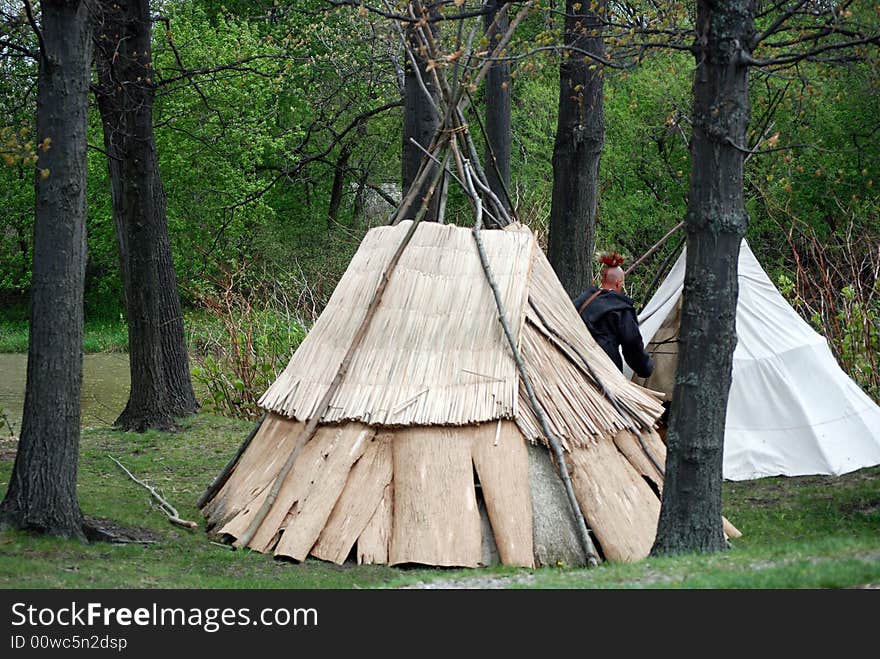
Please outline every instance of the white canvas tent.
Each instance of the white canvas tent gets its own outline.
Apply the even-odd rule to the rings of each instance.
[[[737,344],[733,358],[733,369],[725,432],[723,472],[726,479],[745,480],[775,475],[842,474],[880,463],[880,409],[839,367],[824,337],[813,330],[786,301],[761,267],[746,241],[742,241],[738,266],[739,295],[736,318]],[[671,396],[677,355],[677,337],[686,260],[684,251],[661,286],[639,316],[640,328],[645,344],[655,358],[655,371],[649,379],[635,379],[643,385]]]

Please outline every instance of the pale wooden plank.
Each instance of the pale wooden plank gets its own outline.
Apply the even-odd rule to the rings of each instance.
[[[375,434],[375,429],[360,423],[348,423],[332,428],[326,428],[325,432],[333,431],[336,436],[332,448],[323,456],[323,460],[311,474],[307,488],[302,497],[292,503],[289,508],[290,514],[274,552],[275,556],[285,556],[301,561],[307,556],[325,525],[345,485],[353,464],[361,457]]]
[[[656,469],[633,433],[627,430],[622,430],[614,435],[614,442],[617,447],[626,457],[636,471],[653,482],[661,494],[663,489],[663,477]],[[658,464],[661,470],[665,470],[666,456],[666,448],[656,431],[651,429],[642,432],[641,436],[646,446]]]
[[[352,547],[369,523],[381,501],[387,485],[391,482],[392,470],[391,433],[381,433],[374,436],[362,456],[353,467],[343,490],[325,526],[311,551],[312,556],[339,564],[343,563],[349,554]]]
[[[474,489],[470,433],[459,428],[417,427],[396,431],[392,440],[394,477],[394,514],[389,564],[418,563],[430,565],[476,567],[481,559],[481,542],[480,521]]]
[[[305,496],[315,475],[319,472],[321,466],[338,442],[340,434],[336,426],[319,427],[312,439],[302,447],[293,466],[282,484],[275,501],[248,545],[251,549],[264,552],[272,548],[277,540],[279,532],[289,512],[294,504]],[[237,538],[244,534],[249,526],[253,516],[257,514],[271,487],[271,481],[241,512],[222,529],[220,533],[227,533]]]
[[[524,567],[534,567],[534,560],[532,511],[529,484],[529,470],[528,453],[525,440],[516,425],[508,420],[481,425],[472,430],[472,458],[477,471],[500,558],[503,564]]]
[[[614,437],[615,445],[627,458],[632,466],[643,476],[650,479],[657,487],[662,496],[663,488],[663,478],[656,470],[633,434],[628,431],[620,431]],[[661,469],[665,469],[666,457],[666,447],[658,431],[652,429],[642,432],[642,437],[645,444],[659,464]],[[730,538],[741,537],[741,532],[728,520],[722,516],[723,529],[726,536]]]
[[[736,527],[728,520],[723,516],[722,517],[723,531],[728,538],[738,538],[742,536],[741,531]]]
[[[574,491],[587,523],[608,560],[626,562],[638,561],[647,557],[654,541],[660,508],[660,500],[640,475],[617,449],[610,438],[605,438],[595,443],[573,449],[566,457],[571,475]]]
[[[358,564],[387,564],[389,559],[389,552],[392,532],[393,514],[393,493],[394,489],[393,481],[384,487],[383,495],[372,517],[357,541],[357,556]]]
[[[223,535],[228,535],[236,540],[235,545],[238,546],[237,539],[245,533],[249,526],[250,522],[253,517],[262,506],[269,492],[269,487],[267,486],[260,491],[255,497],[234,516],[229,519],[219,528],[218,534]]]
[[[252,500],[278,472],[292,449],[305,424],[270,412],[266,417],[250,444],[231,473],[227,481],[213,499],[203,507],[202,512],[207,519],[209,526],[217,525],[222,526],[225,520],[230,519]]]

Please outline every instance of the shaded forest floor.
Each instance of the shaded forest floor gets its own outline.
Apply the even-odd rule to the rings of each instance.
[[[16,531],[0,531],[0,588],[397,588],[813,588],[880,587],[880,466],[840,477],[775,478],[724,484],[725,513],[745,534],[729,551],[714,555],[651,559],[632,565],[603,565],[591,571],[563,566],[533,570],[498,567],[486,570],[403,569],[380,566],[334,565],[311,559],[301,564],[278,561],[259,553],[238,551],[214,544],[202,529],[190,531],[169,525],[144,488],[131,481],[107,456],[116,457],[138,477],[155,487],[186,518],[202,523],[195,506],[198,497],[232,455],[252,424],[202,413],[185,421],[183,432],[172,435],[150,432],[140,435],[99,428],[84,428],[80,452],[79,494],[83,512],[107,525],[136,529],[141,543],[88,545],[77,542],[36,537]],[[0,446],[0,492],[6,489],[15,452],[15,442],[7,439]]]

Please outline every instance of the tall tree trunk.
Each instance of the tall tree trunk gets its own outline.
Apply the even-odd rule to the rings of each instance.
[[[605,138],[603,103],[603,68],[581,53],[566,50],[560,65],[560,80],[558,121],[553,157],[553,183],[548,250],[548,258],[568,294],[573,297],[591,284],[598,196],[598,178],[600,158]],[[602,17],[606,15],[607,0],[599,0],[595,3],[566,0],[564,44],[603,57]]]
[[[198,407],[191,383],[183,322],[167,226],[165,196],[158,168],[152,120],[154,90],[151,50],[152,25],[148,0],[101,0],[94,25],[98,79],[97,99],[103,125],[105,146],[107,153],[115,227],[124,287],[129,334],[131,385],[129,401],[115,424],[127,430],[143,431],[149,428],[174,429],[176,418],[194,413]]]
[[[508,62],[494,62],[490,68],[486,78],[486,130],[488,138],[485,169],[489,187],[510,212],[510,206],[506,191],[509,186],[510,178],[511,126],[510,66]],[[499,38],[507,32],[509,22],[505,15],[499,22],[492,34],[488,34],[490,41],[488,49],[491,51]],[[487,32],[494,21],[499,7],[498,0],[488,0],[487,5],[493,11],[485,16],[485,28]]]
[[[35,214],[27,381],[20,441],[8,489],[0,508],[0,524],[61,536],[84,538],[83,517],[76,496],[78,453],[80,433],[83,335],[83,292],[86,257],[86,130],[91,49],[87,3],[77,0],[42,0],[41,30],[44,50],[39,63],[36,124],[37,138],[49,148],[40,148],[35,185]]]
[[[754,0],[701,0],[698,4],[695,49],[696,68],[693,87],[693,125],[689,206],[686,220],[687,250],[678,367],[667,436],[668,449],[664,493],[654,554],[715,551],[724,548],[721,514],[723,439],[734,349],[736,344],[735,317],[738,291],[737,266],[741,238],[745,235],[748,220],[743,201],[743,151],[734,145],[745,145],[749,119],[748,70],[740,55],[749,54],[754,36]]]
[[[349,142],[344,144],[340,151],[339,156],[335,165],[334,178],[332,183],[328,211],[328,230],[332,230],[337,223],[339,210],[341,205],[344,189],[345,176],[352,150],[352,144]]]
[[[425,157],[423,151],[409,141],[411,137],[424,148],[428,148],[439,126],[439,117],[436,109],[439,93],[432,81],[432,77],[427,70],[427,53],[422,49],[413,24],[407,26],[407,35],[409,46],[418,65],[418,76],[409,57],[406,58],[404,87],[402,177],[402,198],[406,197]],[[410,207],[410,214],[414,216],[428,192],[433,176],[429,174],[415,202]],[[439,194],[433,198],[423,221],[436,221],[438,217],[440,196]],[[433,24],[423,29],[431,29],[436,40],[439,34]],[[433,3],[425,8],[430,13],[437,12]],[[432,106],[426,91],[435,102]],[[419,83],[419,75],[424,85],[424,89]]]

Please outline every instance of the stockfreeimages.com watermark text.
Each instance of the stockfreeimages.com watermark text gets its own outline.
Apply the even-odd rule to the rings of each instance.
[[[27,627],[34,630],[43,627],[82,627],[110,629],[133,627],[171,627],[200,629],[210,634],[228,627],[262,626],[267,627],[318,626],[318,613],[316,608],[300,608],[270,607],[254,610],[248,607],[167,607],[156,604],[136,608],[106,606],[99,602],[90,602],[83,604],[73,601],[70,605],[38,607],[24,602],[12,603],[12,627]]]

